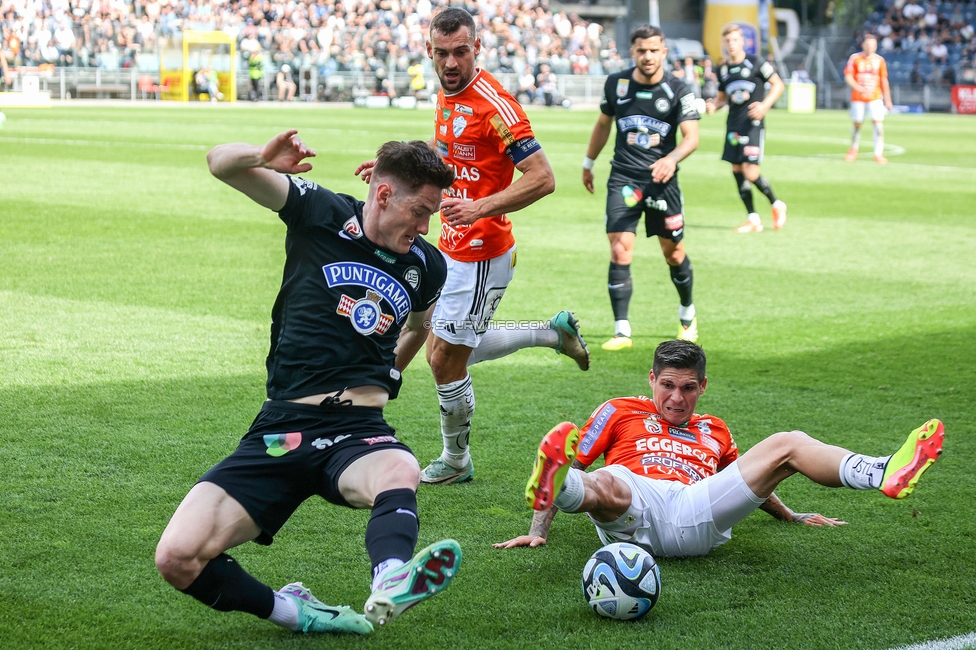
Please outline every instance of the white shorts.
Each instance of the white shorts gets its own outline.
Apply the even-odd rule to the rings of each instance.
[[[886,109],[882,99],[878,99],[870,102],[864,102],[852,101],[850,108],[851,119],[858,124],[864,122],[866,113],[874,123],[883,121],[886,113]]]
[[[489,260],[476,262],[460,262],[444,254],[447,265],[447,278],[431,319],[431,328],[435,335],[450,343],[473,348],[477,347],[514,274],[516,259],[516,247],[514,246],[505,253]]]
[[[632,490],[631,507],[616,521],[608,523],[593,521],[598,535],[604,544],[625,541],[645,547],[654,557],[675,557],[700,556],[731,539],[731,527],[759,507],[766,500],[755,495],[743,480],[736,461],[718,473],[697,483],[688,485],[675,481],[646,478],[632,472],[622,465],[611,465],[595,470],[609,472],[626,483]]]

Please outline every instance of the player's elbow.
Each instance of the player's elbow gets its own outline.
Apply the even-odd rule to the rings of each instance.
[[[221,157],[220,152],[221,146],[218,145],[210,150],[207,154],[207,161],[209,170],[212,175],[217,178],[222,178],[220,161]]]
[[[538,199],[553,193],[556,187],[554,174],[551,169],[545,174],[541,175],[538,184]]]

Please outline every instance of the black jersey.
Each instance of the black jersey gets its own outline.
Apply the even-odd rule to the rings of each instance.
[[[720,66],[718,75],[719,81],[718,91],[725,93],[729,107],[727,126],[729,132],[746,132],[750,126],[762,126],[762,120],[754,121],[748,116],[748,106],[754,102],[762,102],[766,95],[765,85],[776,73],[773,64],[758,57],[748,55],[741,63],[733,64],[726,62]]]
[[[676,146],[676,130],[682,121],[700,119],[692,89],[683,81],[666,72],[660,84],[645,85],[633,80],[634,67],[621,72],[610,75],[607,79],[601,104],[601,112],[615,119],[617,131],[614,153],[611,163],[614,169],[631,173],[648,173],[648,167],[657,160],[674,150]]]
[[[363,203],[350,196],[337,194],[299,177],[292,177],[287,202],[278,214],[288,227],[285,243],[286,257],[282,284],[272,311],[271,346],[267,361],[267,392],[269,399],[284,400],[368,384],[385,388],[394,399],[400,389],[400,372],[394,367],[397,336],[409,312],[424,311],[437,299],[446,277],[446,264],[438,249],[418,237],[407,254],[399,254],[380,248],[368,240],[362,227]]]

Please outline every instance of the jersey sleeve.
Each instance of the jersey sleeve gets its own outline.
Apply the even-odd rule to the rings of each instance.
[[[278,213],[282,221],[288,226],[289,230],[297,230],[308,224],[310,217],[315,213],[315,207],[318,203],[317,197],[318,193],[328,191],[321,188],[316,184],[303,178],[295,176],[288,176],[290,181],[288,197],[285,204]]]
[[[424,289],[422,297],[422,303],[415,311],[425,312],[439,297],[446,279],[447,271],[446,261],[442,255],[436,250],[432,250],[426,255],[427,271],[425,278]]]
[[[701,118],[696,105],[696,97],[690,86],[685,82],[679,80],[674,89],[676,95],[679,99],[677,110],[676,124],[690,120],[700,120]]]
[[[726,424],[715,417],[716,423],[720,425],[723,433],[729,443],[724,448],[718,462],[718,470],[725,468],[733,462],[739,457],[739,452],[736,444]]]
[[[765,81],[770,81],[777,73],[774,65],[769,61],[761,60],[758,69],[759,76]]]
[[[611,116],[615,116],[615,96],[613,88],[617,78],[612,75],[606,79],[604,88],[603,97],[601,98],[600,109],[602,113]]]
[[[855,60],[857,56],[856,54],[850,56],[846,65],[844,69],[843,74],[845,76],[854,74],[855,70]]]
[[[617,409],[612,400],[603,404],[595,410],[581,430],[581,440],[579,444],[576,460],[588,467],[607,450],[613,438],[613,428]]]
[[[879,64],[879,68],[878,72],[879,80],[888,78],[888,74],[886,61],[883,57],[879,57],[880,61]]]
[[[542,148],[535,137],[528,119],[522,107],[516,100],[506,93],[499,93],[492,102],[498,111],[489,121],[494,130],[504,143],[504,151],[514,164],[518,164]]]

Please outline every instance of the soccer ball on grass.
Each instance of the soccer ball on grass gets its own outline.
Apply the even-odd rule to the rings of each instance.
[[[633,544],[621,543],[610,544],[596,551],[585,565],[582,578],[583,593],[590,607],[599,615],[618,620],[632,620],[644,616],[657,602],[661,590],[660,571],[653,557],[645,550]]]

